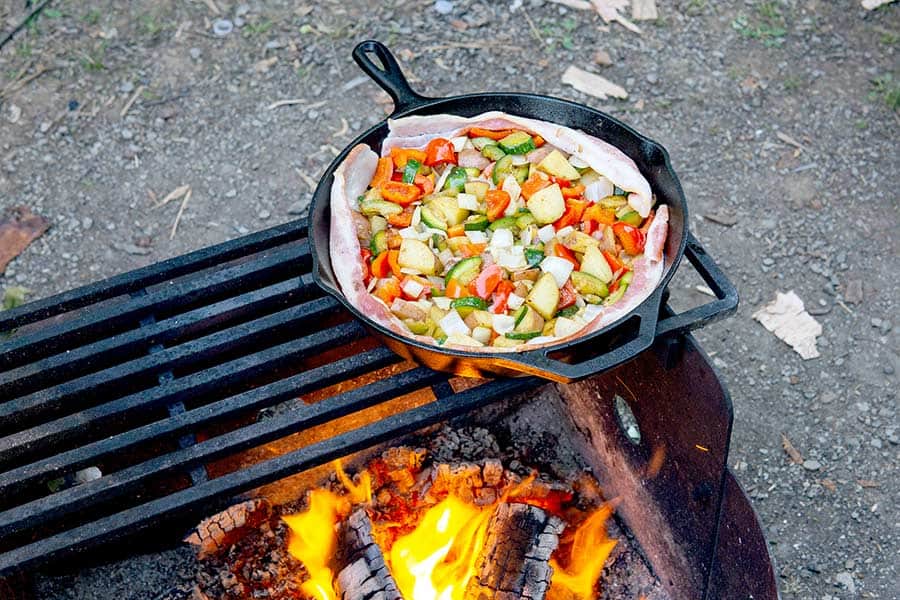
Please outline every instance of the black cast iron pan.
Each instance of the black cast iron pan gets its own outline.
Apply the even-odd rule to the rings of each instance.
[[[404,337],[372,321],[347,301],[338,288],[329,252],[330,198],[334,170],[343,162],[352,148],[361,143],[367,144],[377,152],[388,133],[387,121],[383,121],[358,137],[331,163],[314,193],[310,222],[314,278],[323,289],[337,298],[395,352],[432,368],[468,376],[533,374],[557,381],[568,382],[606,370],[634,357],[651,346],[656,336],[689,331],[735,311],[738,300],[736,290],[688,230],[688,209],[682,188],[671,166],[665,149],[607,114],[573,102],[541,95],[518,93],[484,93],[441,98],[426,98],[411,88],[394,57],[383,44],[371,40],[360,43],[353,51],[354,61],[394,99],[395,110],[390,118],[415,115],[453,114],[467,117],[494,110],[561,124],[584,131],[616,146],[633,159],[650,184],[659,202],[669,205],[670,220],[662,279],[653,293],[627,316],[603,329],[569,343],[519,352],[472,352],[443,348]],[[685,254],[717,296],[715,301],[677,315],[661,317],[661,309],[667,285]],[[369,54],[374,54],[381,64],[374,63]]]

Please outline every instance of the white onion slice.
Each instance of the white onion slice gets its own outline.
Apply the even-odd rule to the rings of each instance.
[[[451,310],[447,315],[440,320],[439,324],[442,330],[449,336],[455,334],[469,335],[470,330],[456,310]]]
[[[546,244],[554,238],[556,234],[555,230],[552,224],[548,224],[538,229],[538,237],[542,242]]]
[[[465,234],[469,241],[473,243],[486,243],[488,240],[488,238],[484,231],[465,231]]]
[[[436,306],[442,310],[449,310],[451,305],[452,299],[447,297],[441,296],[434,296],[433,301]]]
[[[493,328],[498,334],[502,335],[513,330],[515,326],[515,319],[513,316],[501,314],[494,314],[492,317],[492,324]]]
[[[522,297],[515,294],[510,294],[507,301],[507,306],[511,309],[517,309],[521,307],[525,302],[525,298]]]
[[[574,154],[569,157],[568,161],[571,165],[577,169],[583,169],[591,166],[585,161],[576,155]]]
[[[457,194],[457,203],[459,208],[474,211],[478,211],[480,207],[477,197],[474,194],[462,193]]]
[[[568,279],[574,268],[573,264],[567,260],[559,257],[550,256],[544,258],[540,264],[540,267],[543,272],[552,274],[557,284],[558,288],[562,288]]]
[[[490,245],[494,248],[509,248],[513,246],[514,242],[512,231],[508,229],[502,228],[494,231],[491,237]]]
[[[584,194],[586,199],[592,202],[596,202],[614,193],[614,184],[608,179],[601,176],[599,179],[589,184],[586,188]]]

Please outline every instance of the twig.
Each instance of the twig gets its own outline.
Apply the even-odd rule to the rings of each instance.
[[[189,95],[192,86],[188,86],[181,91],[177,94],[158,100],[147,102],[142,103],[142,106],[147,107],[145,108],[153,107],[168,103],[185,97]]]
[[[316,184],[314,180],[310,177],[301,171],[299,168],[295,167],[295,170],[298,174],[310,188],[311,190],[315,190]]]
[[[298,98],[293,99],[287,99],[274,102],[267,107],[268,110],[273,110],[280,107],[300,104],[304,104],[308,101],[306,99]]]
[[[171,192],[167,195],[159,202],[153,206],[154,209],[159,208],[166,205],[171,201],[179,199],[190,191],[190,185],[183,185],[178,187]]]
[[[175,219],[172,228],[170,235],[170,240],[174,238],[175,235],[182,216],[186,206],[191,196],[192,190],[188,188]]]
[[[39,65],[36,72],[26,77],[12,83],[0,93],[0,99],[5,98],[23,88],[34,80],[54,69],[45,67],[43,65]]]
[[[18,24],[0,40],[0,51],[9,42],[13,39],[13,37],[50,4],[52,0],[44,0],[36,7]]]
[[[213,0],[202,0],[204,3],[210,10],[213,14],[218,15],[222,14],[220,10]]]
[[[120,113],[120,117],[124,118],[132,106],[136,101],[139,95],[145,90],[145,86],[140,84],[123,108]]]
[[[542,46],[545,42],[530,16],[529,15],[527,10],[521,12],[525,17],[533,34],[536,39]]]
[[[840,306],[849,314],[854,314],[854,313],[843,301],[839,300],[838,299],[837,304]]]

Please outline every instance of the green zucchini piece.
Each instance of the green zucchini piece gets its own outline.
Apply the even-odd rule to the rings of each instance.
[[[446,231],[447,229],[447,222],[442,212],[433,209],[432,205],[422,206],[421,213],[421,218],[423,223],[430,228]]]
[[[385,230],[380,230],[374,234],[370,244],[370,249],[373,255],[376,256],[388,249],[387,238],[387,234]]]
[[[486,193],[490,188],[490,184],[485,181],[470,181],[465,184],[465,192],[474,195],[479,201],[483,201]]]
[[[516,213],[515,217],[516,221],[516,225],[518,228],[523,230],[530,225],[536,223],[536,220],[532,214],[527,210]]]
[[[505,334],[505,337],[515,340],[529,340],[537,337],[542,335],[542,331],[533,331],[531,332],[509,332]]]
[[[476,296],[468,296],[466,297],[458,298],[451,301],[450,308],[469,308],[481,310],[487,310],[488,306],[489,306],[487,302],[481,298]]]
[[[620,284],[619,288],[614,292],[607,297],[604,301],[604,305],[609,305],[613,304],[618,301],[623,297],[628,286]]]
[[[481,269],[482,259],[480,256],[466,258],[455,264],[448,272],[445,278],[445,282],[449,283],[450,280],[455,280],[462,285],[467,285],[473,281],[478,275]]]
[[[619,220],[629,225],[636,227],[641,227],[642,219],[637,211],[630,210],[619,217]]]
[[[481,151],[482,155],[486,158],[493,161],[498,161],[505,157],[506,155],[500,147],[495,144],[484,146],[484,148]]]
[[[602,198],[599,203],[602,208],[610,209],[609,208],[617,209],[623,206],[627,205],[627,199],[625,196],[617,195],[613,195]]]
[[[503,217],[497,220],[490,224],[490,230],[495,231],[499,229],[514,229],[516,226],[516,218],[511,216],[509,217]]]
[[[508,175],[513,174],[516,167],[512,164],[512,156],[504,156],[498,160],[494,166],[492,174],[493,185],[500,186]]]
[[[487,146],[493,145],[497,145],[497,143],[494,139],[487,137],[477,137],[471,139],[472,144],[477,150],[481,151]]]
[[[422,164],[417,160],[413,158],[410,158],[405,166],[402,181],[405,183],[411,184],[415,182],[415,178],[419,171]]]
[[[571,275],[571,280],[573,285],[578,292],[584,295],[593,295],[601,297],[607,297],[609,293],[606,283],[592,275],[582,271],[573,271]]]
[[[480,169],[473,167],[464,167],[465,172],[467,173],[467,177],[475,178],[479,176],[481,172]]]
[[[572,305],[560,310],[556,313],[556,317],[569,317],[574,315],[578,313],[579,309],[578,305]]]
[[[502,150],[509,154],[526,154],[536,148],[534,141],[530,135],[521,131],[515,131],[499,141],[499,145]]]
[[[442,190],[454,190],[458,192],[463,190],[466,182],[468,178],[468,174],[464,168],[456,166],[453,166],[446,180]]]
[[[514,323],[514,327],[518,326],[525,316],[528,310],[528,306],[523,304],[523,305],[519,307],[513,316],[515,320]]]
[[[468,217],[464,224],[464,229],[467,231],[483,231],[491,225],[488,219],[485,215],[478,214]]]
[[[371,200],[364,197],[360,204],[360,211],[364,216],[380,215],[386,218],[391,215],[395,215],[400,213],[404,210],[400,205],[382,200]]]
[[[373,215],[369,217],[370,226],[373,233],[376,233],[387,228],[387,220],[380,215]]]
[[[528,179],[530,172],[530,167],[529,163],[524,165],[514,166],[512,173],[516,179],[519,184],[523,183]]]
[[[534,267],[539,265],[545,256],[544,252],[542,250],[535,248],[525,248],[524,253],[526,261],[529,267]]]

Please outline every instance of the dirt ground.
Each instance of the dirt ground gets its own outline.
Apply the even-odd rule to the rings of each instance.
[[[900,153],[900,3],[866,13],[856,0],[658,0],[660,19],[641,23],[642,34],[545,0],[502,2],[251,1],[149,0],[140,1],[57,0],[0,52],[0,207],[24,205],[51,220],[51,229],[6,268],[0,287],[23,286],[42,297],[289,220],[305,212],[312,186],[339,148],[390,111],[389,98],[363,76],[349,57],[355,42],[377,37],[392,47],[416,88],[431,97],[489,90],[530,91],[568,98],[608,111],[668,147],[691,204],[691,228],[739,287],[743,298],[737,316],[696,333],[732,392],[735,416],[731,463],[767,529],[784,599],[899,598],[900,573],[897,392],[900,268],[898,256]],[[40,598],[155,598],[177,584],[184,554],[176,550],[40,583]],[[760,306],[793,289],[823,326],[819,358],[805,361],[750,317]],[[562,71],[571,63],[601,74],[628,89],[629,99],[600,101],[561,84]],[[154,210],[153,204],[181,184],[193,188],[176,232],[171,236],[179,201]],[[0,1],[0,31],[6,31],[24,15],[24,0]],[[699,300],[694,279],[680,275],[674,286],[676,305]],[[217,19],[230,19],[234,30],[219,38],[213,30]],[[794,464],[781,446],[785,435],[803,457]],[[287,98],[301,102],[270,110],[271,103]],[[598,50],[608,53],[612,65],[598,64]]]

